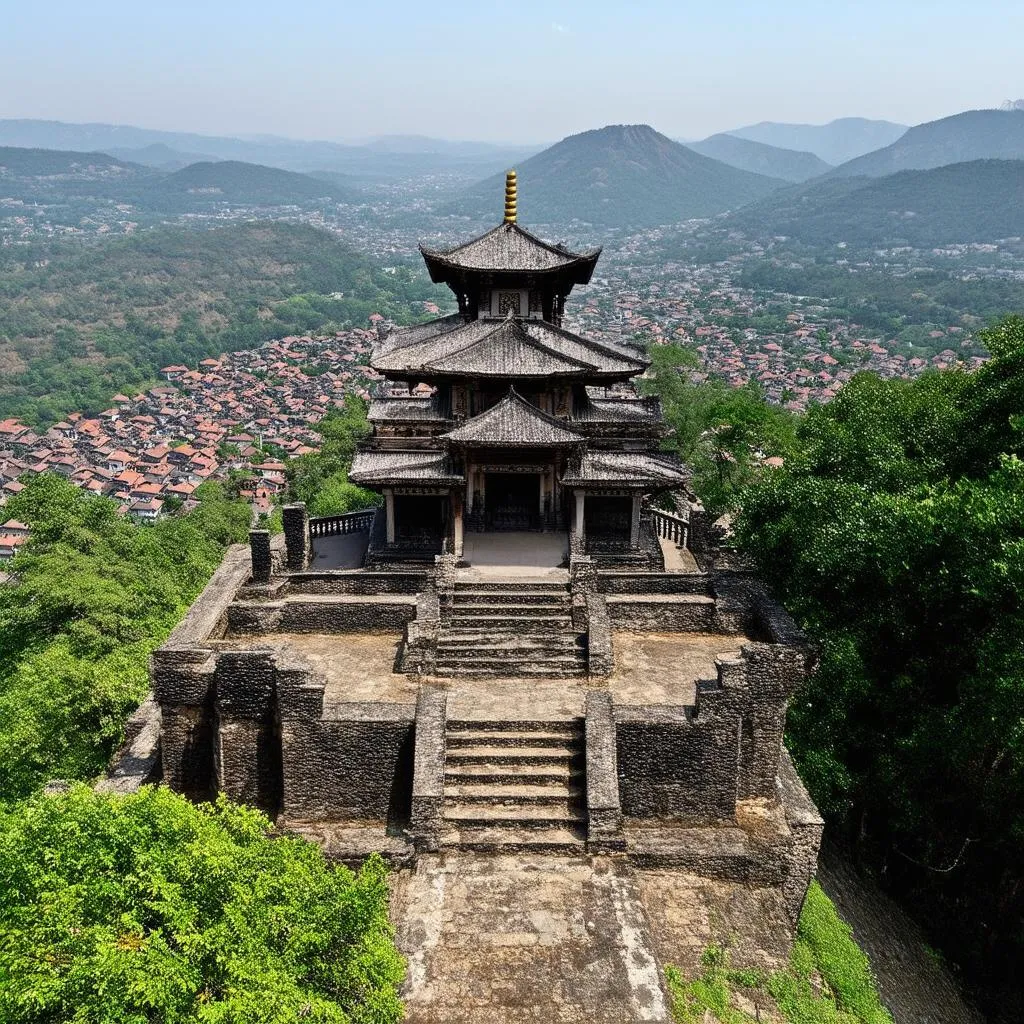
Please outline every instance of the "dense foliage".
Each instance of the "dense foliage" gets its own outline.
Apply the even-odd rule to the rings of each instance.
[[[693,488],[709,510],[720,513],[734,508],[742,492],[760,474],[765,458],[787,456],[794,439],[795,417],[784,409],[767,403],[759,386],[753,383],[742,388],[733,388],[715,376],[702,383],[695,383],[690,374],[699,364],[698,355],[691,349],[676,345],[653,345],[648,351],[653,364],[641,383],[642,391],[660,396],[666,421],[672,431],[665,446],[676,452],[693,471]]]
[[[146,788],[127,797],[101,796],[80,785],[60,796],[37,796],[0,814],[0,1020],[25,1024],[73,1021],[82,1024],[228,1024],[289,1024],[301,1020],[331,1024],[391,1024],[403,1015],[396,991],[404,971],[388,925],[386,870],[378,857],[370,858],[357,874],[328,864],[318,847],[304,840],[279,836],[261,813],[220,800],[214,805],[196,806],[165,789]]]
[[[402,267],[387,274],[325,233],[307,226],[276,222],[239,224],[208,230],[163,227],[101,242],[60,241],[7,249],[0,257],[0,367],[5,369],[0,387],[0,416],[19,415],[44,424],[76,410],[94,414],[105,409],[114,392],[144,385],[162,365],[191,364],[224,351],[250,348],[283,335],[365,324],[374,311],[405,323],[422,314],[422,301],[435,295],[427,280]]]
[[[348,395],[343,409],[331,411],[316,427],[323,439],[319,451],[290,461],[288,465],[289,500],[305,502],[310,516],[334,515],[372,507],[380,503],[380,495],[349,482],[347,474],[358,442],[370,433],[366,402],[357,396]]]
[[[226,544],[245,540],[250,513],[247,505],[226,500],[219,486],[208,483],[197,489],[198,507],[190,513],[143,527],[121,517],[113,500],[90,496],[60,476],[38,476],[4,507],[4,514],[30,525],[32,538],[19,555],[12,582],[0,588],[0,801],[28,794],[49,778],[88,778],[101,770],[121,735],[124,721],[146,693],[148,654],[164,640],[220,561]]]
[[[840,919],[831,901],[816,882],[812,882],[803,908],[788,969],[769,973],[730,969],[727,953],[717,948],[708,948],[702,960],[702,972],[698,978],[687,982],[676,968],[667,968],[666,977],[673,1000],[673,1018],[681,1024],[702,1024],[707,1010],[722,1024],[753,1024],[754,1018],[737,1008],[733,997],[735,990],[768,993],[787,1024],[892,1024],[892,1017],[883,1006],[874,985],[869,962],[852,937],[849,927]],[[815,986],[820,978],[821,988]]]
[[[1024,876],[1020,855],[1024,832],[1024,354],[1024,318],[1011,317],[981,336],[995,358],[973,374],[949,371],[906,382],[857,375],[829,405],[811,410],[796,431],[796,445],[784,468],[768,476],[746,494],[738,535],[798,618],[821,643],[821,664],[789,711],[789,741],[817,802],[934,930],[936,944],[968,968],[996,1002],[1003,985],[1005,1019],[1020,1019],[1021,1005],[1008,1003],[1024,953]]]

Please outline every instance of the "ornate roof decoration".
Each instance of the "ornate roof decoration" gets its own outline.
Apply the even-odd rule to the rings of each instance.
[[[392,484],[433,485],[447,486],[463,484],[466,478],[456,472],[448,456],[442,452],[426,450],[410,451],[362,450],[356,452],[348,477],[354,483],[381,486]]]
[[[584,437],[565,428],[558,420],[542,411],[527,401],[511,388],[507,395],[494,406],[441,437],[445,441],[473,447],[506,447],[525,448],[570,446],[583,443]]]
[[[658,489],[684,486],[689,483],[689,472],[674,455],[663,453],[654,454],[635,452],[586,451],[570,461],[562,478],[562,485],[577,487],[612,487]]]
[[[504,223],[515,223],[517,218],[517,175],[515,170],[511,169],[506,174],[505,200]]]
[[[511,316],[503,320],[479,319],[453,327],[446,320],[434,322],[442,328],[436,335],[425,337],[422,329],[417,328],[411,344],[404,344],[403,332],[397,332],[388,339],[389,345],[374,352],[371,362],[373,368],[388,375],[402,374],[410,376],[467,376],[517,378],[547,376],[572,376],[590,379],[625,379],[643,371],[648,364],[642,357],[610,345],[582,338],[542,320],[520,320]]]
[[[452,276],[452,272],[500,273],[539,273],[564,272],[574,284],[588,284],[600,253],[600,248],[584,253],[575,253],[559,244],[555,245],[544,241],[512,221],[506,221],[476,238],[448,249],[433,249],[420,244],[420,249],[433,282],[447,282]]]

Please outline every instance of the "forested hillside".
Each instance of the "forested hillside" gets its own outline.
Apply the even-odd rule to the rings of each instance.
[[[1019,852],[1024,820],[1024,502],[1024,318],[1012,317],[981,336],[994,358],[975,373],[948,371],[905,381],[858,375],[828,405],[813,408],[799,424],[785,467],[762,475],[743,495],[738,539],[820,646],[821,666],[792,703],[788,736],[803,776],[833,828],[927,926],[937,947],[965,971],[997,1021],[1018,1021],[1024,1017],[1018,974],[1024,955],[1024,875]]]
[[[338,325],[364,324],[374,311],[404,322],[422,314],[422,302],[437,291],[424,279],[401,267],[388,274],[325,233],[306,226],[277,222],[238,224],[206,231],[165,226],[129,237],[89,243],[66,241],[4,249],[0,255],[0,416],[19,415],[45,424],[75,409],[95,413],[108,406],[111,394],[148,382],[162,365],[194,362],[227,350],[253,347],[271,338]]]
[[[809,245],[832,246],[841,243],[870,246],[911,246],[923,248],[953,243],[991,242],[1024,234],[1024,204],[1005,201],[1009,197],[1024,194],[1024,160],[976,160],[928,170],[906,171],[881,178],[831,178],[776,193],[732,215],[731,224],[763,236],[789,236]]]

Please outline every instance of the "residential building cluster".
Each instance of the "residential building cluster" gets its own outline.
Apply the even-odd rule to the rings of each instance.
[[[206,481],[236,479],[240,495],[253,505],[254,513],[267,512],[285,486],[285,458],[315,452],[320,438],[313,426],[351,393],[367,397],[377,375],[364,363],[374,331],[357,328],[324,336],[284,337],[250,351],[235,352],[202,361],[196,369],[178,364],[162,368],[163,382],[133,396],[115,395],[110,408],[95,416],[74,413],[40,435],[17,419],[0,420],[0,504],[24,488],[27,475],[56,472],[89,492],[116,499],[123,513],[141,521],[151,521],[173,509],[192,507],[194,490]],[[20,534],[0,529],[0,558],[10,557],[18,544],[5,542],[7,533],[16,538]]]

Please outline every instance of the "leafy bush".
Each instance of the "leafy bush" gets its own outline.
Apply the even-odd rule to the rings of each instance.
[[[288,1024],[300,1020],[338,1024],[391,1024],[402,1017],[396,990],[404,971],[388,925],[386,870],[379,857],[371,857],[357,874],[328,864],[317,846],[300,839],[275,836],[270,822],[256,811],[221,801],[198,807],[165,789],[144,787],[139,793],[124,797],[102,796],[79,784],[62,796],[37,796],[0,814],[0,1020],[30,1024],[69,1020],[81,1024],[138,1024],[158,1020],[166,1024]]]

